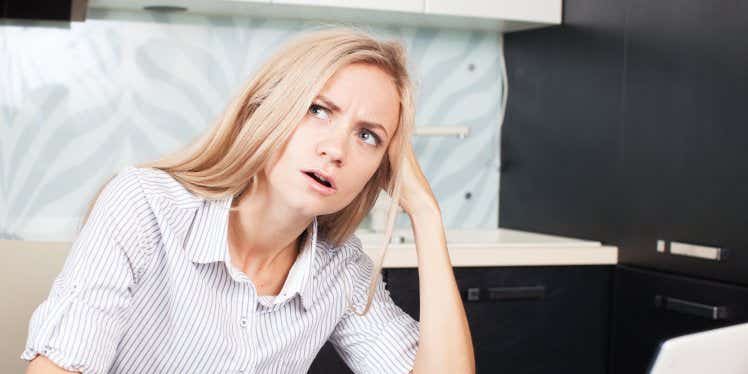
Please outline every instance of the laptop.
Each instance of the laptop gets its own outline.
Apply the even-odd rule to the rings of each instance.
[[[744,323],[671,338],[660,343],[657,353],[649,367],[649,374],[698,374],[708,373],[731,374],[748,374],[748,323]]]

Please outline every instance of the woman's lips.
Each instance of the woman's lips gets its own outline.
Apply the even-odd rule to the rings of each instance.
[[[328,187],[320,183],[315,179],[302,171],[303,176],[307,180],[310,187],[316,191],[326,196],[334,194],[336,190],[330,187]]]

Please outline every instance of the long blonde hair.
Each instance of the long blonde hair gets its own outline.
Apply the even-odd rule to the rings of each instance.
[[[401,179],[399,173],[403,159],[403,151],[413,132],[415,114],[412,83],[408,71],[404,46],[399,41],[382,41],[361,30],[349,27],[329,27],[303,33],[286,44],[265,62],[229,104],[208,131],[191,144],[180,150],[155,161],[143,163],[135,166],[159,169],[168,173],[193,194],[209,199],[222,199],[230,195],[237,196],[249,187],[274,154],[281,151],[297,126],[306,114],[311,103],[331,76],[344,66],[354,63],[374,64],[392,77],[399,94],[399,122],[390,144],[397,159],[391,161],[386,151],[380,166],[356,198],[347,206],[338,212],[318,217],[318,231],[330,243],[338,247],[353,233],[374,205],[382,188],[392,197],[385,234],[384,249],[375,267],[363,312],[354,311],[348,294],[348,306],[358,315],[365,315],[370,307],[384,258],[391,238],[399,200]],[[87,219],[104,185],[90,203],[83,222]]]

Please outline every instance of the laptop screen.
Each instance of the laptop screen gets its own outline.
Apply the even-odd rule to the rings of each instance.
[[[744,323],[671,338],[659,344],[658,350],[649,368],[649,374],[697,374],[709,373],[732,374],[748,374],[748,323]]]

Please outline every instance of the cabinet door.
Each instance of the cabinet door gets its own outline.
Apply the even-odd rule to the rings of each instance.
[[[605,372],[608,334],[609,293],[612,267],[608,266],[549,266],[538,267],[455,268],[455,275],[465,306],[474,346],[478,373],[552,373],[599,374]],[[386,269],[388,289],[395,302],[417,320],[419,315],[418,269]]]
[[[745,143],[748,136],[746,101],[748,91],[748,1],[666,1],[632,0],[626,2],[625,63],[621,117],[622,127],[621,182],[622,197],[626,203],[621,211],[626,228],[620,248],[619,263],[685,274],[748,286],[748,237],[745,233],[748,201],[744,186],[748,185],[748,148]],[[727,257],[720,262],[685,256],[660,254],[656,250],[657,238],[729,249]]]
[[[352,374],[352,372],[342,360],[333,347],[331,343],[327,342],[320,351],[313,362],[307,374],[328,374],[332,373],[341,374]]]
[[[273,3],[282,4],[308,5],[315,6],[331,6],[347,8],[357,8],[387,11],[391,11],[414,12],[421,13],[424,7],[424,0],[272,0]]]
[[[37,20],[66,21],[85,21],[85,4],[81,5],[80,2],[76,2],[69,0],[4,0],[0,2],[0,17],[4,18]]]
[[[618,266],[615,272],[615,295],[611,334],[611,374],[642,374],[646,373],[659,344],[666,339],[677,336],[748,321],[748,288],[626,266]]]
[[[425,12],[428,14],[435,14],[487,18],[522,20],[553,23],[561,23],[562,15],[562,0],[494,0],[490,1],[480,0],[464,0],[460,1],[448,0],[425,0]]]

